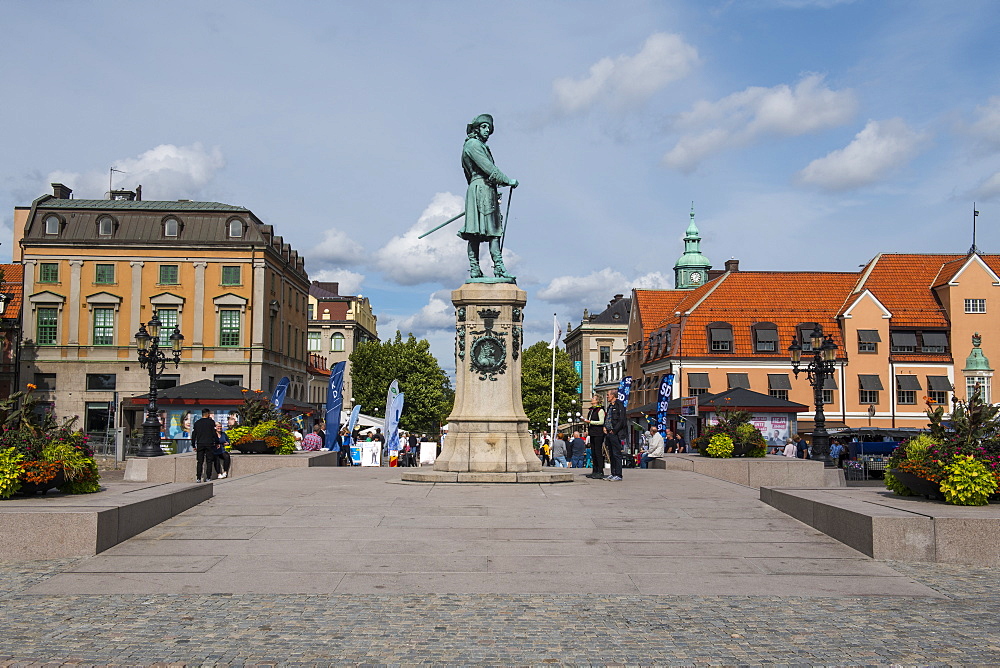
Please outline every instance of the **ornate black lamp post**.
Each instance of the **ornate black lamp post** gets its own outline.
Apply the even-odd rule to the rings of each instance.
[[[143,432],[142,441],[136,456],[143,457],[159,456],[163,454],[160,444],[161,425],[158,417],[157,396],[157,381],[165,369],[168,355],[159,347],[159,335],[162,324],[155,312],[152,318],[147,324],[140,324],[139,330],[135,335],[140,366],[148,370],[150,382],[149,387],[149,400],[145,419],[143,423]],[[175,368],[179,366],[183,338],[177,326],[169,338],[172,350],[172,356]]]
[[[835,372],[837,351],[838,347],[831,337],[824,336],[821,325],[817,323],[810,337],[811,349],[814,357],[804,367],[800,366],[802,347],[794,337],[788,349],[791,358],[793,374],[797,377],[801,371],[806,373],[814,394],[815,415],[812,446],[813,458],[821,459],[826,467],[832,467],[836,464],[830,458],[830,440],[825,425],[823,394],[827,378],[832,377]]]

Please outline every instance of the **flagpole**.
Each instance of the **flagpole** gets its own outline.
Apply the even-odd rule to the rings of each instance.
[[[550,445],[554,445],[555,437],[555,413],[554,396],[555,374],[555,367],[556,349],[559,342],[554,340],[552,347],[551,378],[551,386],[550,391],[551,395],[550,414]],[[557,316],[554,312],[554,323],[557,317]]]

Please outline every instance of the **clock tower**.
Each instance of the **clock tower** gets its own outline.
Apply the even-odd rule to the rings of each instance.
[[[674,265],[675,281],[675,289],[695,289],[706,282],[708,270],[712,267],[710,261],[700,252],[700,233],[695,223],[694,207],[692,202],[690,217],[690,222],[684,237],[685,251]]]

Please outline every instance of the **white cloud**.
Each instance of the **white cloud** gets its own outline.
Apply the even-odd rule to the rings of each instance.
[[[680,115],[674,125],[675,129],[684,132],[676,144],[664,157],[664,162],[669,166],[684,172],[693,171],[704,159],[727,148],[747,145],[765,136],[798,136],[842,125],[853,117],[857,108],[857,100],[852,90],[835,91],[825,86],[822,75],[812,74],[803,78],[792,88],[785,84],[769,88],[751,87],[714,102],[703,101],[696,103],[690,111]]]
[[[980,183],[972,193],[977,199],[984,200],[990,200],[1000,196],[1000,172],[997,172]]]
[[[207,151],[199,142],[188,146],[160,145],[134,158],[118,159],[113,166],[124,173],[114,173],[113,188],[133,189],[137,185],[143,185],[143,199],[151,200],[198,199],[203,188],[213,180],[217,172],[226,165],[221,151],[217,146]],[[49,174],[46,181],[62,183],[74,189],[74,196],[83,199],[101,199],[106,197],[109,173],[105,171],[76,172],[56,171]]]
[[[464,199],[451,193],[437,193],[416,223],[401,236],[395,236],[374,255],[375,265],[386,277],[402,285],[412,285],[431,282],[440,282],[448,285],[461,283],[468,273],[468,261],[466,251],[466,242],[456,236],[461,220],[455,222],[423,239],[416,237],[464,210]]]
[[[583,306],[592,308],[596,305],[605,303],[614,294],[628,294],[633,287],[649,289],[668,289],[673,287],[672,278],[660,272],[651,272],[630,280],[621,272],[609,268],[605,268],[585,276],[562,276],[552,279],[548,284],[537,291],[535,296],[544,301],[574,307]]]
[[[308,272],[310,279],[322,282],[335,282],[339,283],[338,293],[342,295],[356,295],[358,294],[365,279],[365,275],[345,269],[320,269],[322,270]]]
[[[812,162],[797,175],[800,182],[814,185],[827,190],[845,190],[870,185],[877,182],[910,160],[916,155],[927,138],[927,134],[912,130],[900,117],[883,121],[870,120],[848,145]]]
[[[660,272],[650,272],[633,280],[631,287],[642,289],[673,289],[673,277]]]
[[[315,261],[346,265],[356,265],[364,260],[364,248],[348,236],[346,232],[336,228],[325,230],[323,240],[317,245],[306,251],[307,259]]]
[[[454,308],[450,300],[450,290],[442,290],[431,294],[427,304],[416,313],[397,322],[394,329],[398,329],[405,335],[412,332],[416,336],[421,337],[432,331],[449,329],[453,329],[455,324]]]
[[[995,96],[988,99],[987,104],[976,107],[976,119],[968,128],[969,133],[978,141],[985,143],[991,149],[1000,149],[1000,96]]]
[[[558,110],[567,114],[582,112],[601,102],[609,102],[620,105],[626,105],[642,102],[670,83],[687,75],[698,60],[697,50],[677,34],[655,33],[648,38],[638,53],[632,56],[621,55],[614,59],[606,57],[591,66],[588,76],[578,79],[560,78],[553,81],[553,91]]]

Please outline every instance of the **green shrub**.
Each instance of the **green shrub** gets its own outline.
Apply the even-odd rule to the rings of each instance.
[[[97,465],[92,459],[88,459],[84,468],[77,471],[74,477],[66,482],[57,489],[62,492],[68,494],[76,494],[95,493],[100,491],[100,477]]]
[[[0,451],[0,499],[4,499],[8,498],[19,490],[21,486],[21,482],[20,478],[21,472],[20,462],[25,458],[14,448],[10,447]]]
[[[944,495],[946,503],[957,505],[974,506],[988,505],[989,496],[996,491],[998,484],[996,479],[990,470],[980,461],[970,456],[958,456],[944,468],[948,476],[941,482],[941,489]]]
[[[717,434],[712,436],[707,447],[707,452],[709,456],[719,458],[732,458],[734,449],[734,442],[732,438],[724,434]]]

